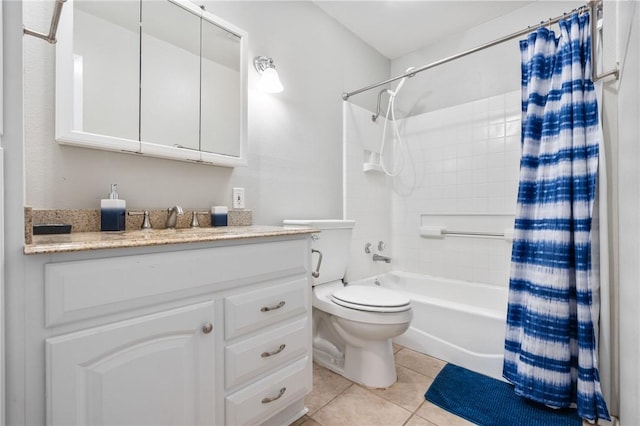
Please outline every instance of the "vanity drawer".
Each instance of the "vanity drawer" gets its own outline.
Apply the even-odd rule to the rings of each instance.
[[[304,314],[307,310],[310,288],[309,280],[305,277],[301,277],[280,284],[268,285],[256,290],[235,295],[225,298],[225,338],[230,339],[259,329],[276,323],[299,314]]]
[[[307,274],[307,242],[303,240],[282,241],[160,253],[45,264],[45,287],[46,327],[122,312],[173,299],[178,291],[183,295],[204,294],[258,282]]]
[[[261,380],[226,397],[225,403],[226,413],[226,425],[255,425],[263,422],[297,399],[304,397],[312,388],[310,358],[305,357]]]
[[[227,388],[232,388],[244,383],[253,378],[270,370],[274,370],[292,360],[305,355],[310,349],[310,334],[307,326],[308,318],[306,317],[262,333],[260,335],[229,346],[225,350],[225,381]]]

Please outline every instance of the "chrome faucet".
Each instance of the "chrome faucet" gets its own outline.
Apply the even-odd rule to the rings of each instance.
[[[168,214],[166,222],[166,228],[175,228],[176,226],[177,220],[177,216],[180,216],[184,214],[182,207],[176,205],[167,209]]]
[[[378,253],[374,253],[373,256],[373,261],[382,261],[386,263],[391,263],[391,258],[386,256],[379,255]]]

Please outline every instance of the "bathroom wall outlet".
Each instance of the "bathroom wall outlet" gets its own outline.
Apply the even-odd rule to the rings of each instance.
[[[236,209],[244,209],[245,207],[245,188],[236,187],[232,189],[233,197],[233,208]]]

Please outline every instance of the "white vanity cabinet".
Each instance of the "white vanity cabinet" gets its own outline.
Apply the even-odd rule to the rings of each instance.
[[[102,257],[108,252],[50,255],[44,263],[35,256],[34,266],[42,268],[43,293],[44,387],[45,419],[47,425],[227,425],[288,424],[305,413],[304,396],[311,390],[312,380],[311,352],[310,249],[308,234],[276,238],[257,238],[202,244],[186,244],[152,249],[114,250],[114,256]]]

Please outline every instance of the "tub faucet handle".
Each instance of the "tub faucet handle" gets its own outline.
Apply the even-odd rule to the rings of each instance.
[[[365,249],[364,249],[366,254],[370,254],[372,251],[372,244],[370,243],[366,243],[365,245]]]

